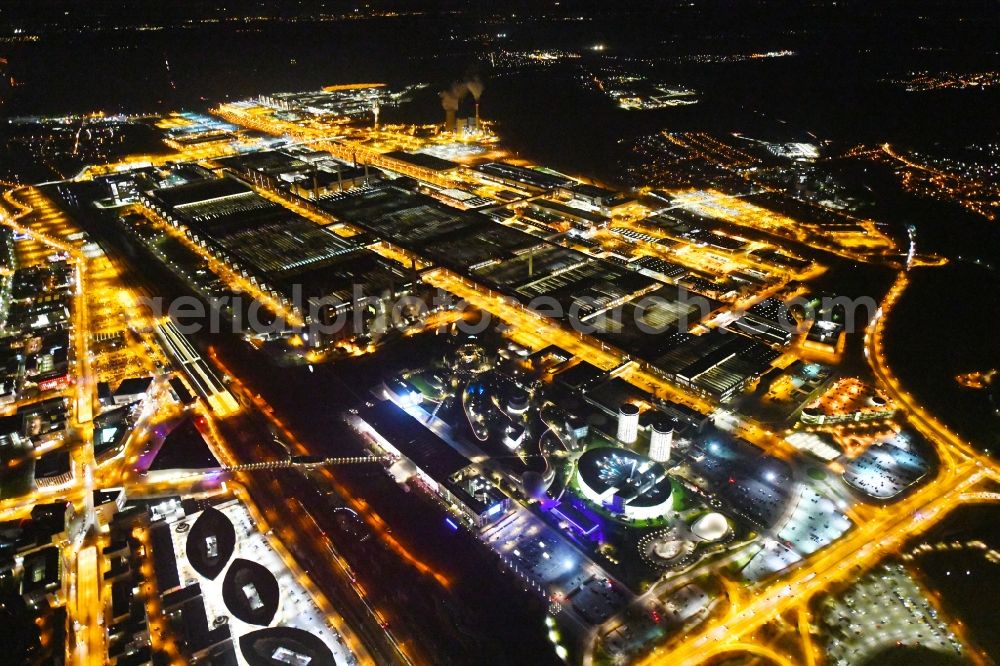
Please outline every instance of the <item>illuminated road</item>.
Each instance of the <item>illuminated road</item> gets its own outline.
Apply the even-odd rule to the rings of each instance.
[[[70,367],[75,379],[76,389],[70,412],[72,427],[68,433],[66,445],[71,451],[74,474],[73,487],[46,488],[3,502],[2,509],[7,513],[42,502],[57,493],[60,499],[77,502],[84,511],[84,530],[93,523],[93,513],[89,501],[94,488],[93,481],[94,464],[91,426],[93,390],[95,385],[87,344],[89,336],[87,290],[87,258],[81,250],[80,244],[67,238],[75,231],[68,219],[34,188],[4,191],[4,200],[18,211],[14,216],[3,213],[0,222],[57,252],[63,253],[75,268],[75,290],[73,296],[73,328],[69,337],[73,348]],[[73,639],[67,642],[67,650],[75,664],[101,664],[105,662],[103,615],[101,604],[99,559],[96,547],[90,543],[76,552],[77,544],[67,544],[62,554],[73,566],[70,577],[70,598],[67,604]]]
[[[671,664],[699,664],[715,654],[730,652],[732,644],[749,640],[758,629],[837,583],[846,582],[874,566],[886,556],[899,553],[902,546],[911,538],[929,530],[971,495],[982,497],[974,488],[985,480],[1000,482],[1000,467],[988,457],[981,455],[928,414],[899,384],[885,364],[882,345],[882,332],[885,318],[908,284],[905,274],[900,274],[868,330],[866,351],[873,370],[884,388],[904,409],[912,424],[935,445],[942,462],[936,477],[896,504],[884,507],[838,541],[801,563],[790,572],[759,587],[745,603],[734,604],[722,617],[713,618],[682,638],[669,641],[655,650],[641,663],[656,663],[668,659]]]
[[[372,131],[365,135],[366,143],[352,140],[345,135],[348,127],[340,125],[325,127],[309,127],[279,119],[273,116],[262,113],[263,109],[250,110],[227,104],[220,107],[213,112],[232,123],[277,136],[287,136],[299,141],[308,141],[313,148],[326,151],[341,159],[386,169],[402,175],[414,177],[444,188],[454,187],[460,181],[452,174],[443,175],[432,170],[384,155],[400,147],[394,143],[378,143],[379,133]]]
[[[722,219],[733,224],[757,230],[781,239],[794,241],[816,249],[857,261],[866,262],[887,263],[898,250],[894,242],[879,230],[872,220],[855,220],[851,227],[828,229],[820,225],[806,223],[742,200],[738,197],[714,190],[694,191],[683,191],[679,190],[672,193],[676,201],[683,207],[710,218]]]
[[[969,457],[980,458],[983,462],[992,464],[989,458],[982,455],[922,407],[909,392],[905,390],[890,369],[885,359],[884,338],[885,323],[892,309],[900,299],[909,281],[906,273],[901,271],[890,289],[886,298],[867,329],[865,337],[865,353],[871,369],[890,398],[903,407],[908,418],[915,428],[936,446],[938,453],[949,459],[954,456],[952,450]]]
[[[705,660],[705,650],[723,648],[733,642],[745,641],[764,625],[835,584],[848,581],[875,565],[889,554],[894,553],[910,538],[931,528],[960,502],[959,496],[989,476],[972,461],[968,461],[948,479],[939,479],[891,508],[891,513],[885,511],[811,558],[788,574],[768,582],[745,603],[735,605],[722,617],[713,619],[686,635],[683,641],[669,643],[656,649],[643,663],[656,663],[666,656],[673,664],[698,664]]]
[[[175,163],[199,160],[206,160],[236,155],[239,151],[235,145],[228,143],[213,143],[208,145],[197,147],[188,147],[177,152],[157,154],[130,155],[114,163],[87,166],[73,179],[80,181],[92,180],[97,177],[147,166],[162,166]]]
[[[140,445],[149,440],[151,428],[180,415],[168,398],[160,380],[156,381],[148,399],[152,405],[163,399],[165,404],[143,412],[125,443],[125,451],[98,466],[93,454],[90,419],[97,378],[91,366],[87,341],[93,332],[89,315],[91,308],[102,308],[102,320],[108,305],[122,310],[121,320],[151,331],[153,323],[144,315],[133,311],[139,302],[134,291],[124,288],[109,260],[99,255],[100,267],[88,271],[88,264],[95,260],[83,253],[79,244],[66,237],[80,238],[79,229],[34,187],[4,192],[4,201],[16,211],[13,215],[0,208],[0,223],[47,246],[46,252],[62,252],[78,267],[71,339],[75,346],[72,369],[76,382],[76,399],[71,401],[73,462],[76,473],[72,484],[58,488],[44,488],[0,502],[0,518],[9,519],[26,517],[35,504],[58,499],[74,503],[78,511],[85,510],[85,529],[95,521],[90,497],[95,487],[126,486],[130,498],[199,493],[205,489],[205,475],[152,479],[137,478],[133,469]],[[62,551],[70,566],[66,609],[70,620],[71,640],[67,641],[68,663],[101,665],[107,661],[102,593],[102,541],[86,534],[84,544],[70,543]],[[181,649],[174,639],[168,622],[161,616],[159,592],[154,589],[148,533],[140,530],[135,536],[146,546],[142,572],[145,581],[138,592],[149,613],[151,647],[166,655],[170,664],[184,664]],[[322,610],[327,621],[338,631],[361,665],[376,663],[358,637],[301,568],[276,533],[268,539],[289,570]],[[258,460],[234,457],[216,427],[214,414],[200,405],[194,408],[206,426],[206,438],[218,459],[228,466],[247,466],[256,471]],[[151,370],[152,359],[166,359],[166,354],[151,334],[141,334],[133,328],[143,341],[135,352],[145,354]],[[236,494],[263,526],[267,524],[243,487],[231,482]],[[231,415],[237,408],[232,396],[218,411]],[[271,524],[289,525],[277,514],[272,515]],[[268,498],[276,506],[283,506],[284,497]],[[220,384],[221,394],[230,395]]]
[[[97,549],[93,544],[80,550],[76,558],[76,563],[75,628],[77,634],[76,657],[75,664],[104,664],[103,629],[103,617],[99,586],[101,578],[98,568]]]
[[[865,518],[842,538],[770,580],[748,587],[722,579],[728,602],[717,609],[716,615],[691,631],[656,648],[645,663],[695,664],[724,655],[744,653],[785,666],[817,661],[806,605],[812,598],[853,579],[941,521],[954,507],[968,501],[998,501],[1000,494],[979,488],[984,481],[1000,482],[1000,468],[928,413],[900,383],[885,361],[884,324],[907,286],[907,273],[900,273],[865,335],[865,353],[877,381],[918,432],[933,444],[942,463],[934,477],[892,506],[851,508]],[[431,661],[417,639],[390,625],[382,609],[376,608],[314,515],[298,498],[282,494],[277,483],[258,484],[250,473],[288,465],[239,446],[238,430],[259,416],[282,435],[290,451],[308,453],[266,402],[236,381],[224,387],[188,342],[167,325],[145,341],[163,357],[165,350],[212,409],[191,408],[210,447],[231,476],[231,490],[245,503],[276,552],[363,663],[422,663]],[[554,344],[660,399],[668,399],[714,416],[721,427],[786,460],[799,455],[780,435],[741,415],[724,413],[714,401],[674,384],[653,367],[593,337],[570,330],[558,320],[540,316],[512,298],[442,268],[430,268],[405,251],[384,242],[370,246],[375,253],[408,267],[414,259],[425,283],[455,295],[508,324],[511,338],[535,350]],[[17,212],[0,217],[5,225],[67,255],[77,270],[73,311],[74,439],[90,442],[93,398],[101,370],[88,347],[98,303],[120,299],[122,317],[134,312],[134,292],[123,288],[68,237],[73,226],[37,189],[4,192],[4,200]],[[702,215],[853,260],[897,265],[896,245],[869,219],[833,228],[804,223],[721,191],[673,191],[676,203]],[[414,177],[441,188],[471,185],[467,172],[437,173],[384,154],[418,145],[417,140],[389,130],[352,130],[339,121],[305,126],[282,120],[263,110],[224,105],[216,112],[230,121],[276,135],[289,136],[340,157]],[[70,488],[44,490],[0,504],[0,515],[20,518],[32,503],[58,496],[85,506],[96,484],[123,483],[134,496],[198,492],[205,484],[205,474],[161,475],[144,480],[132,474],[135,451],[148,437],[152,418],[138,426],[121,459],[98,470],[90,445],[74,448],[75,481]],[[68,606],[73,629],[72,662],[103,664],[105,656],[100,587],[101,555],[91,539],[77,552],[66,553],[75,563]],[[363,498],[352,496],[326,468],[315,472],[344,499],[384,545],[400,559],[447,590],[452,581],[406,548]],[[147,219],[200,255],[233,290],[245,291],[293,325],[301,325],[302,316],[239,275],[152,211],[136,207]],[[663,257],[720,274],[750,268],[767,268],[747,255],[685,248]],[[159,611],[159,593],[147,581],[140,592],[149,609],[154,645],[177,664],[182,655]],[[757,630],[792,613],[803,653],[791,656],[755,639]],[[128,167],[137,160],[159,163],[207,159],[234,152],[232,147],[213,146],[166,156],[146,156],[83,171],[82,179]],[[285,193],[263,191],[257,192],[324,226],[334,220]],[[743,307],[786,286],[792,278],[806,279],[823,269],[817,265],[800,275],[772,269],[772,289],[737,301]],[[738,165],[746,156],[694,135],[688,142]],[[658,236],[638,218],[617,221],[632,230]],[[302,560],[325,565],[328,570],[306,574]],[[149,582],[148,534],[138,534],[148,556],[142,573]],[[910,167],[923,168],[896,155],[887,144],[882,151]],[[229,389],[244,399],[247,409],[241,409]],[[604,242],[611,248],[617,241],[607,233]],[[178,413],[164,410],[164,420]]]

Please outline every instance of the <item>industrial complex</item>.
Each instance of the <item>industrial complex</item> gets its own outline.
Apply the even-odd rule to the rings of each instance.
[[[882,560],[964,500],[995,500],[1000,468],[922,411],[885,365],[881,329],[914,264],[934,265],[871,220],[811,214],[761,187],[621,188],[529,163],[507,153],[490,120],[483,83],[474,77],[441,91],[441,115],[423,125],[387,124],[380,110],[403,104],[420,88],[370,83],[274,93],[149,120],[170,153],[92,165],[60,183],[5,189],[3,208],[0,367],[1,475],[0,584],[18,600],[17,621],[33,628],[32,656],[91,664],[414,664],[467,663],[477,621],[495,605],[525,608],[554,659],[570,663],[699,663],[742,653],[771,664],[813,664],[822,648],[834,663],[854,663],[899,640],[965,659],[979,656],[906,573]],[[853,262],[888,267],[898,276],[890,297],[857,326],[843,301],[830,304],[824,281]],[[609,74],[597,84],[622,108],[632,111],[696,104],[697,91]],[[877,640],[851,631],[857,611],[891,618]],[[490,571],[475,586],[451,551]],[[827,627],[822,647],[809,625]],[[917,621],[928,634],[899,628]]]

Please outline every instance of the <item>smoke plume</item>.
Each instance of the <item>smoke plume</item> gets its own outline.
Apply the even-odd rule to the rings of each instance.
[[[475,101],[478,102],[484,90],[484,85],[477,75],[470,78],[465,81],[465,83],[468,90],[472,95]]]
[[[451,85],[449,89],[438,93],[441,99],[442,107],[445,111],[457,111],[462,98],[468,93],[469,89],[465,82],[456,82]]]

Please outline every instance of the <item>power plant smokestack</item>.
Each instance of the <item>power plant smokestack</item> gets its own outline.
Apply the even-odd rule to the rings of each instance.
[[[473,97],[475,102],[475,125],[477,131],[480,127],[479,108],[479,101],[485,87],[484,85],[477,75],[466,81],[466,87]]]
[[[444,128],[446,132],[454,132],[457,130],[456,117],[460,102],[468,91],[464,83],[454,82],[449,89],[440,93],[442,107],[445,112],[445,126]]]
[[[471,92],[477,101],[483,90],[483,84],[477,79],[467,79],[463,81],[456,81],[446,90],[439,93],[445,114],[445,132],[457,132],[456,118],[461,100]]]

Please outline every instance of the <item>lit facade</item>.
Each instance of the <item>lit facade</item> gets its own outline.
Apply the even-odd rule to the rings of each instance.
[[[637,440],[639,419],[639,408],[630,403],[625,403],[620,406],[618,417],[617,439],[625,444],[632,444]]]
[[[656,462],[665,462],[669,460],[672,446],[674,429],[672,424],[667,421],[654,421],[651,427],[649,457]]]

